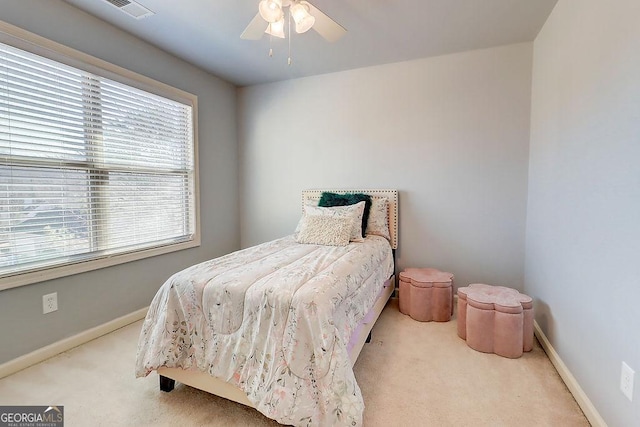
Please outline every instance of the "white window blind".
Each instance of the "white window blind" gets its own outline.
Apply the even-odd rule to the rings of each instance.
[[[28,272],[180,243],[193,239],[195,228],[193,106],[138,89],[4,44],[0,44],[0,278]]]

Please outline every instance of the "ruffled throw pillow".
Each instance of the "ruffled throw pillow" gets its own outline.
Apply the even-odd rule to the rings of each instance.
[[[296,237],[297,243],[336,246],[345,246],[349,244],[350,237],[353,223],[353,218],[349,217],[337,217],[325,215],[305,215],[302,220],[299,231]]]

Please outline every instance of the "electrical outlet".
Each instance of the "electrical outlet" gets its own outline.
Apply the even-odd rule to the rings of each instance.
[[[53,292],[55,293],[48,294],[43,296],[43,314],[45,314],[53,312],[58,310],[58,306],[57,293]]]
[[[623,361],[622,363],[620,388],[624,395],[632,402],[633,389],[634,381],[634,376],[635,372]]]

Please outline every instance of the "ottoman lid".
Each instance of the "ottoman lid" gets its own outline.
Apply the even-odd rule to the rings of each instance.
[[[422,268],[408,267],[403,270],[400,274],[401,277],[405,277],[409,279],[415,274],[418,273],[418,274],[425,273],[439,273],[440,271],[434,268]]]
[[[466,288],[464,292],[467,298],[467,303],[477,308],[488,310],[494,309],[497,311],[507,313],[521,313],[524,308],[531,308],[532,304],[532,300],[529,296],[522,294],[517,290],[501,286],[494,286],[483,284],[471,284]]]
[[[412,286],[423,287],[450,287],[452,284],[453,274],[446,272],[442,272],[436,269],[430,268],[408,268],[399,274],[402,281],[411,281]]]
[[[411,280],[412,275],[410,271],[403,271],[399,273],[399,277],[401,281],[410,282]]]

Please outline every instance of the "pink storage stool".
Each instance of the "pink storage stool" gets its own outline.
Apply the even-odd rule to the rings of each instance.
[[[513,289],[505,287],[482,284],[472,284],[467,287],[458,288],[458,308],[457,327],[459,337],[466,340],[467,345],[477,351],[496,354],[508,358],[518,358],[525,352],[531,351],[533,347],[533,307],[532,298]]]
[[[408,315],[412,318],[419,321],[432,321],[445,322],[450,320],[453,313],[453,274],[430,268],[407,268],[399,274],[400,279],[399,288],[399,304],[400,312]]]

